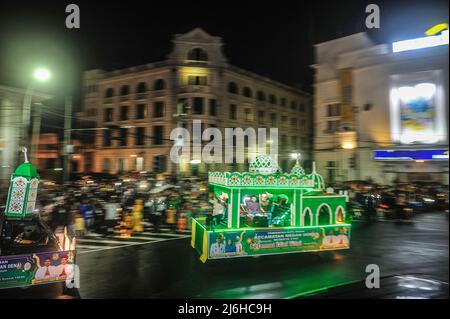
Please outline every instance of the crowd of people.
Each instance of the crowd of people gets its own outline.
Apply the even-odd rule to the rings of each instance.
[[[50,188],[43,184],[40,188],[37,206],[41,218],[54,232],[60,227],[66,227],[72,235],[80,236],[87,235],[93,232],[102,234],[106,236],[110,235],[131,236],[144,230],[144,222],[149,223],[155,232],[160,232],[162,225],[174,232],[184,232],[190,228],[189,217],[210,213],[213,208],[213,204],[209,198],[211,196],[202,182],[186,180],[173,185],[160,181],[156,183],[146,181],[143,188],[143,181],[128,181],[119,180],[87,183],[73,183],[63,186],[53,184]]]

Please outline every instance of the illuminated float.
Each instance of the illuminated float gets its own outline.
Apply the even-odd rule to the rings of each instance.
[[[70,238],[65,227],[55,234],[42,222],[35,208],[38,190],[39,176],[35,167],[28,161],[25,147],[24,149],[25,162],[19,165],[12,174],[5,211],[0,211],[0,288],[9,288],[73,280],[76,272],[75,263],[75,238]]]
[[[211,215],[192,217],[192,231],[191,246],[199,252],[201,261],[205,262],[209,259],[250,256],[346,249],[350,248],[351,223],[346,209],[347,195],[326,192],[323,177],[316,172],[314,162],[311,174],[306,174],[297,159],[296,163],[290,173],[282,173],[274,159],[267,155],[259,155],[250,165],[249,172],[209,172],[208,180],[213,194],[209,200],[213,206]]]

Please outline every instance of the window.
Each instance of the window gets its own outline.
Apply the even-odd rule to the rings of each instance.
[[[275,95],[271,94],[270,96],[269,94],[269,101],[271,104],[275,104],[277,103],[277,99],[276,99]]]
[[[298,140],[297,136],[291,136],[291,142],[292,146],[296,147],[298,144],[297,145],[298,141]]]
[[[230,93],[237,94],[238,92],[238,88],[236,83],[232,82],[231,82],[229,83],[228,84],[228,92]]]
[[[107,147],[111,146],[111,130],[104,130],[103,137],[103,146]]]
[[[127,85],[123,85],[120,90],[120,95],[123,96],[124,96],[129,94],[129,86]]]
[[[282,115],[281,120],[282,125],[286,125],[287,123],[287,116],[283,116]]]
[[[305,112],[305,104],[301,103],[299,107],[299,111],[301,112]]]
[[[136,106],[136,119],[143,119],[147,117],[147,108],[145,104],[139,104],[137,105]]]
[[[89,108],[88,110],[87,108],[86,115],[86,116],[90,117],[95,116],[97,116],[97,109],[93,108]]]
[[[258,119],[259,123],[263,123],[266,121],[264,120],[265,112],[263,111],[258,111]]]
[[[340,116],[340,104],[336,104],[338,103],[334,104],[328,104],[327,107],[327,116],[329,117],[336,116]]]
[[[178,115],[183,114],[188,114],[189,105],[188,104],[188,99],[186,98],[180,98],[179,100],[178,98],[177,109],[177,113]]]
[[[287,143],[287,137],[286,135],[282,135],[281,138],[281,142],[282,146],[281,144],[282,147],[286,147]]]
[[[188,60],[199,61],[208,61],[208,55],[206,51],[200,48],[195,48],[191,50],[190,50],[188,54]]]
[[[280,102],[281,104],[281,106],[286,106],[286,98],[281,98]]]
[[[300,122],[300,130],[302,131],[306,131],[306,121],[305,119],[301,119]]]
[[[155,81],[154,86],[154,90],[164,90],[165,88],[165,81],[163,79],[159,79]]]
[[[154,126],[153,129],[153,145],[162,145],[163,143],[163,126]]]
[[[216,116],[217,114],[217,104],[215,99],[210,99],[209,102],[209,115],[212,116]]]
[[[138,145],[144,145],[145,139],[145,128],[143,127],[137,127],[136,129],[135,144]]]
[[[165,104],[163,101],[158,101],[154,102],[154,108],[153,117],[156,118],[162,117],[164,116],[164,112]]]
[[[109,98],[113,97],[114,93],[114,89],[112,88],[108,88],[105,92],[105,98]]]
[[[237,118],[237,108],[235,104],[230,104],[230,111],[229,116],[231,120],[236,120]]]
[[[141,82],[137,85],[136,92],[137,93],[145,93],[147,90],[147,86],[145,82]]]
[[[105,173],[109,173],[110,169],[110,159],[106,158],[104,158],[102,162],[102,171]]]
[[[291,101],[291,105],[290,105],[292,110],[296,110],[297,109],[297,105],[295,101]]]
[[[292,128],[296,128],[298,127],[298,123],[297,118],[291,118],[291,124]]]
[[[105,122],[109,122],[113,121],[113,108],[108,108],[104,110],[104,120]]]
[[[204,97],[194,97],[193,100],[193,114],[203,114]]]
[[[277,115],[275,113],[271,113],[270,120],[271,118],[271,125],[272,127],[276,127],[277,123]]]
[[[153,164],[152,168],[154,173],[161,173],[166,171],[166,165],[167,167],[166,161],[167,163],[167,157],[164,155],[158,155],[153,158]]]
[[[243,91],[243,95],[246,97],[251,98],[252,96],[252,90],[248,87],[244,87]]]
[[[207,76],[188,76],[188,85],[200,85],[204,86],[207,85]]]
[[[120,120],[122,121],[127,120],[129,119],[128,114],[129,107],[127,106],[121,106],[120,111]]]
[[[340,121],[338,120],[334,120],[332,121],[327,121],[327,131],[330,132],[335,132],[339,130],[340,125]]]
[[[127,146],[128,130],[127,128],[120,128],[119,145],[122,146]]]
[[[250,122],[254,120],[253,115],[252,109],[250,108],[245,108],[244,112],[245,116],[245,121]]]
[[[258,91],[257,94],[257,99],[260,101],[265,101],[266,98],[264,92],[260,91]]]

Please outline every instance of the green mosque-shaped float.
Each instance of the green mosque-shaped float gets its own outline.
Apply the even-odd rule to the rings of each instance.
[[[314,162],[311,174],[306,174],[298,160],[289,173],[282,173],[276,161],[268,155],[258,155],[250,165],[249,172],[209,172],[208,179],[214,195],[210,201],[213,207],[212,215],[192,218],[192,231],[191,246],[198,251],[202,262],[211,259],[288,253],[346,249],[350,248],[350,236],[351,226],[346,206],[347,195],[326,192],[324,178],[316,172]]]

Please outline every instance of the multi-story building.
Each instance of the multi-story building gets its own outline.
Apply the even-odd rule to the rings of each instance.
[[[438,181],[448,184],[448,40],[448,30],[441,35],[414,41],[375,45],[366,33],[360,33],[315,45],[316,62],[315,66],[314,121],[315,130],[314,153],[319,171],[324,172],[325,179],[329,182],[351,180],[371,180],[388,185],[394,181],[415,181],[419,180]],[[413,46],[432,42],[443,44],[417,49]]]
[[[228,64],[222,52],[223,43],[220,37],[211,36],[201,29],[197,28],[187,33],[175,35],[173,42],[174,47],[167,60],[110,72],[99,70],[91,70],[84,73],[85,92],[83,110],[79,115],[80,119],[95,122],[97,127],[95,147],[90,155],[93,161],[91,169],[95,172],[119,173],[132,170],[188,174],[206,173],[208,169],[218,167],[188,160],[178,165],[171,162],[169,156],[173,143],[170,139],[170,132],[177,127],[184,127],[192,131],[192,120],[201,120],[203,128],[210,127],[224,128],[277,127],[279,139],[279,162],[282,168],[289,166],[291,152],[300,152],[304,160],[310,160],[312,107],[310,95],[302,91]]]

